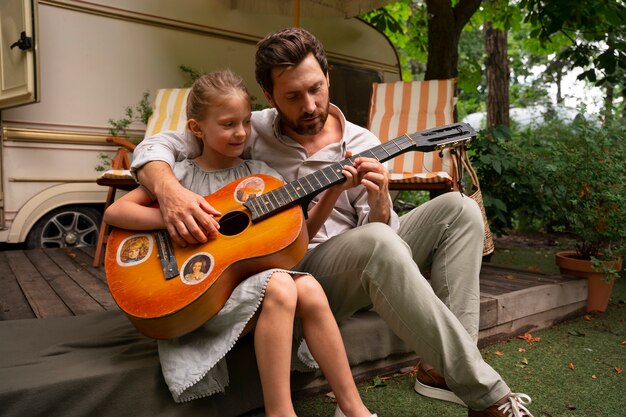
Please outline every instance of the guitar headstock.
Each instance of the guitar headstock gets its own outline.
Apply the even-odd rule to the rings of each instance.
[[[455,123],[444,126],[428,129],[409,135],[407,135],[415,144],[413,149],[422,152],[428,152],[449,147],[454,147],[472,141],[476,136],[476,132],[468,123]]]

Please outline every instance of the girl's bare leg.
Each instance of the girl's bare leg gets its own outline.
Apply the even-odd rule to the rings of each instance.
[[[267,286],[261,310],[256,325],[254,337],[256,357],[261,381],[266,415],[268,417],[296,417],[291,399],[290,380],[290,373],[293,327],[297,298],[296,286],[291,276],[285,273],[277,272],[272,275]]]
[[[295,282],[297,290],[297,300],[296,315],[301,318],[305,339],[311,352],[329,383],[337,399],[338,405],[345,415],[349,417],[370,417],[370,413],[363,403],[352,376],[344,346],[337,324],[329,306],[327,299],[321,286],[312,276],[303,275],[295,278]]]

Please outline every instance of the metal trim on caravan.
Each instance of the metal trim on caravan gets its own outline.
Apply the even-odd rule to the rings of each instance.
[[[186,79],[179,66],[184,65],[203,72],[228,67],[243,76],[253,95],[260,101],[264,98],[254,79],[254,52],[256,43],[269,32],[294,25],[288,1],[224,0],[181,0],[168,2],[147,0],[3,0],[0,9],[0,62],[1,66],[0,113],[2,144],[0,151],[0,242],[15,243],[26,242],[32,248],[94,244],[107,189],[95,184],[101,154],[112,156],[116,150],[107,140],[110,119],[122,118],[125,108],[138,102],[146,90],[153,97],[158,88],[182,86]],[[324,3],[301,0],[299,26],[313,32],[325,45],[331,65],[331,100],[341,108],[350,120],[363,125],[366,121],[371,81],[389,82],[401,79],[397,53],[386,37],[364,22],[341,14]],[[131,125],[130,133],[143,138],[144,125]],[[33,41],[29,49],[27,40],[17,45],[23,33]],[[376,1],[362,0],[354,3],[373,5]],[[14,67],[22,65],[22,72],[13,75]],[[31,87],[18,91],[23,83]]]

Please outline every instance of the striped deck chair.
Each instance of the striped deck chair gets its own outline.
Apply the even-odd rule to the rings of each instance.
[[[368,127],[383,143],[407,133],[409,134],[426,129],[454,123],[454,92],[456,83],[455,79],[408,82],[374,83],[371,98]],[[450,155],[450,149],[445,149],[441,158],[438,152],[412,152],[403,154],[388,162],[391,190],[432,190],[449,191],[455,189],[457,173]]]

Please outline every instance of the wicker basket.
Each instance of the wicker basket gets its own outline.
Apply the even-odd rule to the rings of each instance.
[[[482,215],[484,227],[484,238],[483,257],[493,253],[495,249],[493,238],[487,218],[479,182],[477,175],[470,162],[466,152],[462,151],[460,158],[457,156],[454,161],[458,164],[457,160],[460,159],[463,170],[468,173],[471,181],[471,189],[466,191],[469,193],[469,197],[477,202],[480,208]]]

